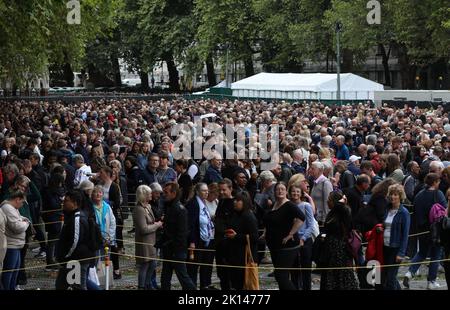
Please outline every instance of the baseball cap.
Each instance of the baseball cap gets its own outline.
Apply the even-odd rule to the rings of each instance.
[[[351,155],[353,156],[350,156],[349,160],[350,162],[354,162],[361,159],[361,157],[355,155]]]

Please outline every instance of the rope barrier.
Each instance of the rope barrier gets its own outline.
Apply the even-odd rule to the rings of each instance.
[[[36,224],[32,224],[32,226],[38,226],[47,225],[59,223],[63,223],[65,221],[56,221],[52,222],[45,222]]]
[[[312,267],[308,268],[304,267],[300,267],[296,268],[292,267],[265,267],[259,266],[255,267],[249,266],[213,264],[201,263],[189,261],[172,260],[168,259],[146,257],[133,255],[129,254],[125,254],[117,253],[117,255],[135,258],[146,259],[164,262],[175,263],[183,263],[193,265],[216,267],[248,269],[249,268],[256,268],[264,270],[283,270],[300,271],[304,270],[317,271],[343,270],[354,269],[364,269],[383,268],[393,267],[400,266],[407,266],[421,264],[429,263],[450,261],[450,258],[430,261],[424,261],[412,263],[411,262],[407,263],[394,264],[374,266],[369,267],[367,266],[356,266],[334,267]]]
[[[58,237],[57,239],[53,239],[40,241],[27,242],[26,244],[30,245],[31,244],[39,244],[43,242],[49,242],[58,241],[59,239]]]
[[[59,266],[65,263],[52,263],[54,264],[50,264],[34,266],[22,268],[5,270],[0,271],[0,274],[3,273],[9,272],[22,271],[40,268],[42,268],[54,266]],[[98,256],[90,257],[82,259],[78,259],[74,261],[82,261],[95,259],[105,257],[105,255],[100,255]]]
[[[228,268],[238,268],[240,269],[255,268],[263,270],[281,270],[300,271],[304,270],[313,271],[321,271],[344,270],[348,270],[382,268],[406,266],[425,264],[445,262],[450,261],[450,258],[435,260],[426,260],[419,262],[412,262],[395,264],[368,266],[354,266],[332,267],[268,267],[258,266],[254,267],[250,266],[228,265],[218,264],[211,264],[188,261],[172,260],[171,259],[157,258],[146,257],[128,254],[114,253],[117,255],[130,258],[148,259],[157,261],[173,263],[181,263],[193,265],[204,266]],[[54,266],[59,266],[64,263],[53,263],[55,264],[50,264],[34,266],[23,268],[4,270],[0,271],[0,273],[12,272],[24,270],[29,270]],[[100,255],[92,257],[76,260],[79,261],[83,261],[106,257],[108,255]],[[430,233],[428,232],[416,234],[417,235],[426,233]],[[130,243],[134,241],[126,241]]]
[[[41,215],[43,213],[55,212],[58,212],[63,210],[63,208],[59,208],[61,209],[49,210],[44,210],[40,211]]]
[[[137,244],[154,246],[154,244],[147,243],[121,239],[115,239],[116,241],[120,241],[128,243],[132,243]],[[427,232],[423,232],[409,235],[408,238],[417,236],[422,235],[428,234],[431,232],[429,231],[425,231]],[[186,250],[203,251],[217,251],[213,249],[203,249],[193,248],[189,248]],[[258,251],[258,253],[270,253],[269,249],[264,251]],[[365,243],[361,243],[361,245],[366,245],[369,243],[367,242],[363,242]],[[120,226],[122,225],[118,225],[116,226]],[[132,227],[127,227],[130,228]]]

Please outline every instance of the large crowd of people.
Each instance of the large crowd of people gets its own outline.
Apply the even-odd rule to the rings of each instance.
[[[405,105],[402,109],[368,104],[330,106],[315,102],[290,103],[286,102],[191,100],[180,99],[147,101],[133,99],[104,99],[83,102],[0,102],[0,195],[0,264],[2,289],[14,290],[27,282],[26,254],[33,239],[40,243],[34,255],[46,258],[47,269],[58,271],[55,287],[62,290],[74,286],[66,280],[72,260],[80,261],[81,281],[76,288],[92,290],[101,289],[96,266],[108,256],[112,262],[114,280],[121,280],[120,255],[132,255],[139,266],[136,282],[139,289],[171,289],[173,270],[183,289],[215,289],[211,280],[215,268],[222,289],[245,289],[245,272],[247,239],[257,264],[272,262],[276,282],[281,290],[311,290],[313,265],[320,274],[320,288],[324,290],[371,288],[391,290],[409,288],[421,264],[428,264],[427,289],[440,288],[437,278],[439,267],[444,269],[448,287],[450,280],[450,232],[444,225],[450,199],[450,121],[444,107],[425,109]],[[250,125],[278,125],[278,152],[272,155],[276,165],[270,170],[261,169],[267,158],[229,158],[217,148],[202,154],[202,158],[177,158],[176,141],[182,137],[171,135],[174,124],[186,124],[191,130],[191,145],[219,145],[229,147],[225,136],[207,130],[208,123],[243,129],[246,155],[251,141],[260,138]],[[374,259],[386,267],[381,268],[381,283],[367,283],[367,269],[361,268]],[[124,243],[124,221],[133,221],[136,252],[131,254]],[[201,136],[196,133],[195,118],[204,115]],[[162,271],[159,280],[155,272],[157,259],[162,259]],[[411,262],[407,273],[398,275],[400,264]]]

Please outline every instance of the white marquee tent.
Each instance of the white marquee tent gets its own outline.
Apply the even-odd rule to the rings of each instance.
[[[301,100],[305,99],[322,100],[337,100],[337,74],[311,73],[300,74],[288,73],[260,73],[255,75],[233,83],[231,87],[233,96],[238,97],[278,99],[286,99]],[[383,85],[350,73],[341,74],[341,100],[374,100],[374,91],[380,91],[384,90]]]

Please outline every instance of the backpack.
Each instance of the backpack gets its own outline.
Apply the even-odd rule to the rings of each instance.
[[[446,215],[447,213],[445,207],[438,203],[435,203],[430,210],[429,214],[430,230],[431,240],[433,245],[440,245],[441,243],[442,225],[442,220]]]
[[[447,212],[445,207],[438,203],[435,203],[430,210],[429,215],[429,220],[430,224],[432,224],[438,222],[439,222],[442,217],[446,216]]]
[[[101,230],[94,217],[89,216],[88,218],[89,230],[89,238],[88,245],[89,249],[93,251],[97,251],[102,248],[104,243],[102,235]]]

